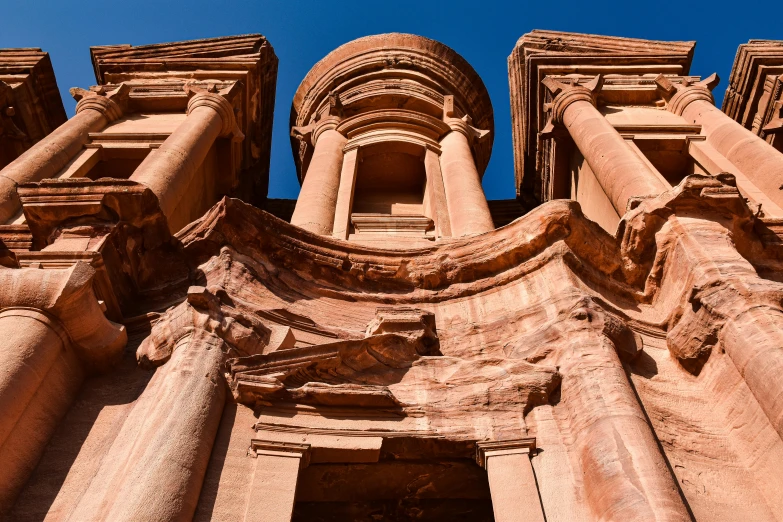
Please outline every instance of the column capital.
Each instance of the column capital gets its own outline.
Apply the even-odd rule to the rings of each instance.
[[[231,92],[223,93],[219,92],[214,85],[210,86],[207,90],[188,83],[183,87],[189,98],[187,109],[187,114],[200,107],[209,107],[215,111],[220,115],[222,122],[222,126],[220,136],[225,137],[232,136],[234,141],[241,141],[244,137],[235,119],[233,106],[226,98]],[[233,90],[233,87],[229,91]]]
[[[310,461],[311,445],[304,443],[296,443],[264,440],[260,439],[253,439],[251,442],[251,449],[255,454],[255,456],[263,455],[268,456],[298,458],[300,459],[300,469],[306,468]]]
[[[443,120],[449,127],[451,131],[458,132],[464,135],[472,145],[474,140],[480,141],[489,135],[490,131],[486,130],[482,130],[472,126],[472,118],[467,114],[458,118],[454,106],[454,95],[444,95]]]
[[[655,82],[667,103],[666,109],[680,117],[690,103],[701,100],[714,104],[714,99],[711,92],[714,87],[718,84],[720,80],[717,74],[713,74],[697,83],[691,85],[686,78],[681,84],[676,84],[672,82],[664,75],[660,74],[656,77]]]
[[[130,88],[126,83],[121,83],[117,88],[107,94],[105,86],[95,86],[87,90],[77,87],[71,88],[69,92],[77,102],[76,111],[77,114],[88,109],[97,111],[103,114],[109,122],[115,121],[124,115],[129,97]]]
[[[476,461],[482,468],[486,468],[488,458],[492,456],[501,456],[517,454],[529,454],[536,446],[534,437],[528,437],[524,438],[499,441],[480,441],[476,442]]]
[[[541,82],[554,98],[552,102],[544,105],[544,110],[550,113],[550,119],[546,126],[551,131],[552,124],[561,124],[563,121],[563,116],[567,108],[573,103],[579,101],[586,101],[595,107],[597,104],[597,95],[600,91],[603,85],[603,78],[600,74],[595,76],[592,80],[583,85],[576,83],[571,85],[563,83],[549,76],[545,77]]]
[[[73,343],[74,348],[80,359],[91,369],[106,370],[113,364],[120,355],[127,341],[127,334],[124,326],[111,322],[106,318],[93,289],[94,269],[85,263],[79,262],[66,269],[41,269],[25,268],[0,270],[0,288],[5,289],[0,296],[0,310],[20,309],[37,310],[57,319]]]
[[[318,138],[324,132],[328,130],[336,130],[342,119],[338,116],[326,116],[316,121],[314,121],[305,126],[298,126],[292,127],[290,135],[298,140],[307,142],[314,146],[315,146]]]

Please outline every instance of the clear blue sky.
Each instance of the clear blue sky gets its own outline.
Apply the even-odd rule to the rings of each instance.
[[[535,28],[667,40],[694,40],[698,43],[691,73],[704,76],[717,71],[722,81],[714,92],[720,106],[737,46],[751,38],[783,39],[780,16],[773,13],[776,2],[744,3],[643,2],[602,3],[584,0],[495,2],[487,0],[441,2],[418,0],[339,2],[302,0],[296,1],[233,1],[219,0],[95,2],[7,0],[0,11],[0,47],[39,47],[50,53],[66,110],[72,116],[75,104],[68,94],[70,86],[86,87],[95,83],[89,56],[90,45],[127,44],[137,45],[256,32],[267,36],[279,58],[279,69],[270,176],[270,197],[295,198],[298,191],[287,126],[291,100],[298,85],[312,65],[337,46],[359,37],[384,32],[409,32],[439,40],[456,50],[477,70],[488,88],[495,111],[495,138],[492,158],[483,180],[488,199],[514,198],[513,166],[506,59],[519,36]]]

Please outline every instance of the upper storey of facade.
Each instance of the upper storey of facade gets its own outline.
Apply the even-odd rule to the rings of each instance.
[[[573,199],[581,203],[586,215],[613,233],[623,215],[645,198],[657,196],[691,174],[717,175],[725,172],[734,176],[741,194],[757,207],[760,217],[783,217],[783,194],[779,189],[783,181],[783,155],[715,107],[711,91],[719,81],[715,74],[704,79],[688,75],[695,42],[665,42],[534,30],[520,39],[509,60],[516,169],[517,193],[528,208],[552,199]]]
[[[303,186],[291,222],[316,233],[365,242],[396,240],[408,244],[489,231],[494,228],[479,180],[488,163],[492,145],[493,113],[488,93],[474,69],[453,50],[433,40],[408,34],[383,34],[358,39],[336,49],[313,67],[295,94],[291,115],[292,143],[298,174]]]
[[[775,147],[779,151],[783,152],[783,41],[752,40],[738,48],[722,108],[725,113]]]
[[[19,189],[22,184],[48,179],[129,180],[152,191],[171,231],[176,231],[199,216],[224,194],[236,194],[251,202],[266,197],[277,59],[272,48],[262,35],[239,36],[133,47],[126,45],[94,47],[90,50],[98,84],[88,89],[74,88],[70,92],[78,102],[75,116],[59,127],[57,131],[10,164],[0,174],[0,222],[21,226],[26,224],[27,216],[22,214]]]
[[[18,48],[14,49],[0,49],[0,170],[45,136],[49,134],[67,119],[57,86],[49,54],[37,48]]]

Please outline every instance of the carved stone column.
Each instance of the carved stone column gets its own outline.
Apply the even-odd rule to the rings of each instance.
[[[623,342],[632,343],[634,339],[626,329],[624,336],[608,316],[590,306],[575,306],[568,320],[575,327],[567,339],[567,344],[559,360],[563,380],[561,384],[561,402],[568,412],[571,431],[574,435],[588,501],[598,520],[648,521],[652,520],[678,522],[690,519],[687,511],[649,425],[617,354],[617,350],[629,350]],[[618,339],[610,339],[609,333]]]
[[[81,149],[88,139],[88,133],[101,131],[105,126],[123,116],[129,88],[122,83],[117,89],[107,95],[102,89],[91,91],[75,88],[70,91],[77,100],[76,115],[33,146],[15,160],[0,171],[0,224],[7,222],[21,208],[15,189],[21,183],[38,181],[55,176]]]
[[[569,451],[572,455],[576,474],[580,476],[584,489],[584,499],[596,520],[639,522],[656,521],[679,522],[689,519],[689,515],[649,423],[626,374],[618,353],[631,360],[641,351],[641,342],[621,320],[607,313],[590,298],[585,296],[568,305],[566,300],[556,316],[534,330],[529,337],[519,338],[509,354],[514,358],[535,359],[557,368],[561,376],[560,395],[557,407],[571,441]]]
[[[592,330],[589,323],[596,319],[587,309],[576,309],[572,319],[583,322],[585,330],[571,339],[567,355],[563,360],[562,402],[569,412],[585,483],[588,501],[599,520],[645,521],[649,520],[679,522],[688,519],[688,514],[646,419],[615,351],[608,339]]]
[[[223,375],[226,351],[236,350],[244,354],[260,353],[269,338],[269,331],[249,318],[236,321],[237,312],[221,309],[221,302],[204,287],[190,287],[188,301],[169,311],[156,325],[137,351],[137,357],[142,365],[161,365],[129,414],[90,485],[68,520],[78,522],[93,520],[127,521],[150,520],[161,521],[190,520],[195,512],[202,484],[225,403],[227,388]]]
[[[271,441],[253,440],[250,447],[256,454],[256,462],[247,506],[244,519],[245,522],[290,522],[293,512],[297,484],[300,469],[307,467],[309,461],[310,445]]]
[[[82,383],[85,371],[104,368],[121,352],[127,339],[124,327],[110,322],[105,318],[92,289],[94,270],[85,264],[79,263],[68,269],[1,269],[0,275],[0,337],[3,341],[0,357],[0,461],[0,513],[7,510],[35,467],[45,446],[61,418],[66,412]]]
[[[542,82],[554,97],[551,106],[551,121],[549,127],[553,124],[563,124],[594,173],[597,179],[619,216],[624,215],[632,198],[656,196],[669,188],[662,183],[659,178],[650,168],[628,145],[622,137],[596,108],[596,95],[603,83],[600,75],[584,86],[576,85],[568,86],[547,76]]]
[[[719,81],[718,76],[714,74],[702,81],[692,85],[674,85],[662,75],[655,79],[668,101],[667,107],[669,111],[681,116],[689,122],[702,125],[701,133],[707,137],[707,143],[732,163],[746,177],[779,206],[783,206],[783,192],[780,188],[783,184],[783,154],[761,138],[735,121],[715,106],[711,90]]]
[[[535,438],[517,440],[482,442],[477,442],[477,462],[487,470],[491,494],[495,522],[544,522],[544,516],[530,458],[530,450],[535,448]]]
[[[192,183],[194,176],[217,138],[231,136],[235,139],[242,140],[243,136],[236,123],[232,105],[221,94],[186,85],[185,89],[191,97],[188,104],[187,117],[163,143],[160,148],[150,153],[134,172],[130,179],[149,187],[158,198],[161,209],[169,221],[169,229],[174,233],[197,216],[191,213],[203,210],[199,208],[187,209],[178,209],[179,205]]]
[[[689,266],[689,281],[682,305],[682,314],[672,320],[667,337],[668,349],[688,368],[704,363],[715,345],[720,342],[777,433],[783,438],[783,382],[779,377],[783,371],[783,306],[783,284],[759,278],[753,265],[736,250],[731,233],[723,224],[711,220],[680,217],[667,225],[670,235],[676,237],[676,247],[669,256],[675,266]]]
[[[441,151],[440,165],[450,220],[452,236],[460,236],[483,233],[494,230],[494,225],[482,187],[480,178],[471,149],[471,142],[478,137],[482,137],[486,134],[471,127],[469,119],[452,118],[453,108],[449,109],[449,103],[454,101],[447,98],[444,121],[452,128],[440,142]]]
[[[321,120],[312,131],[312,140],[314,147],[313,155],[304,178],[298,199],[292,216],[291,223],[312,232],[323,235],[331,235],[334,227],[337,202],[344,156],[343,149],[347,141],[345,137],[336,130],[340,118],[332,116]]]

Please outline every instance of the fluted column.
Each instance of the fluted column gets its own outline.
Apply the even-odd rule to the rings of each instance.
[[[3,344],[0,350],[0,475],[0,514],[6,512],[36,466],[46,444],[73,400],[83,380],[85,369],[105,368],[123,349],[127,338],[124,327],[109,322],[104,316],[92,289],[94,270],[84,263],[78,263],[68,269],[0,269],[0,338]]]
[[[530,450],[535,447],[535,438],[517,440],[477,442],[477,462],[487,470],[495,522],[545,522],[536,481],[530,459]]]
[[[130,179],[146,186],[158,197],[161,209],[168,219],[170,231],[174,232],[186,224],[193,217],[186,212],[182,219],[176,219],[174,214],[193,181],[195,175],[218,137],[232,136],[236,139],[242,139],[242,134],[237,127],[232,106],[222,95],[188,85],[184,88],[192,96],[188,102],[187,117],[163,143],[160,148],[150,153],[134,172]]]
[[[323,235],[332,235],[344,156],[343,149],[347,141],[345,137],[336,130],[339,121],[338,117],[325,117],[315,128],[312,133],[312,141],[314,145],[314,152],[305,175],[292,218],[291,223],[312,232]]]
[[[440,164],[451,227],[452,236],[460,236],[488,232],[494,230],[494,226],[470,145],[474,132],[467,122],[457,118],[446,118],[446,122],[452,130],[440,142],[441,151]]]
[[[716,107],[710,90],[719,80],[715,74],[700,82],[692,85],[673,85],[660,75],[656,80],[664,91],[671,96],[666,107],[673,113],[681,116],[690,123],[699,124],[702,128],[701,133],[706,136],[708,144],[728,160],[769,198],[779,206],[783,206],[783,154],[758,136],[731,118]]]
[[[76,109],[76,115],[53,131],[0,171],[0,224],[7,222],[20,208],[20,203],[16,193],[16,188],[19,184],[38,181],[55,176],[82,148],[87,141],[89,133],[101,131],[107,125],[123,116],[123,107],[127,98],[128,87],[122,83],[116,90],[108,95],[104,94],[102,90],[90,91],[75,88],[71,90],[72,95],[79,100]]]
[[[550,90],[554,97],[551,107],[552,124],[563,124],[592,170],[596,178],[619,215],[624,215],[632,198],[656,196],[668,189],[654,172],[650,168],[628,145],[622,137],[597,109],[595,97],[601,86],[601,77],[597,76],[594,80],[584,86],[577,85],[569,86],[548,77],[541,82]]]

